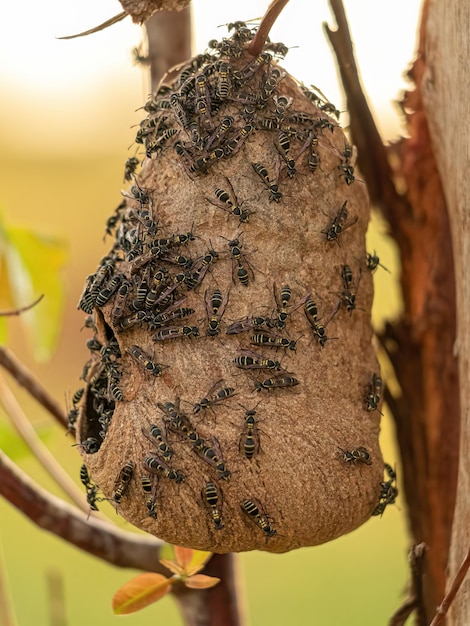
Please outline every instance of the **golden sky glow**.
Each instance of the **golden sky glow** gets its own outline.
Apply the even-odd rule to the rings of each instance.
[[[105,31],[76,40],[60,41],[56,37],[80,32],[100,23],[121,11],[121,5],[115,0],[82,0],[78,3],[70,0],[26,0],[21,6],[26,15],[15,15],[15,2],[3,6],[0,27],[0,121],[4,145],[46,151],[78,149],[87,136],[99,142],[110,135],[112,122],[122,117],[129,126],[138,122],[141,115],[133,112],[145,100],[148,87],[143,73],[132,65],[131,49],[142,40],[140,27],[133,24],[129,18]],[[364,84],[382,128],[389,138],[399,133],[399,125],[392,101],[398,97],[405,84],[402,76],[413,56],[419,15],[420,0],[396,0],[392,3],[369,0],[345,0]],[[281,15],[271,34],[272,38],[292,47],[283,65],[301,81],[318,86],[341,109],[342,100],[334,62],[322,29],[322,21],[332,22],[327,0],[291,0]],[[226,29],[219,26],[233,20],[254,18],[263,14],[269,0],[239,0],[232,2],[217,0],[193,0],[196,52],[203,51],[209,39],[225,37]],[[127,148],[120,137],[116,147]],[[31,115],[34,101],[36,115]]]

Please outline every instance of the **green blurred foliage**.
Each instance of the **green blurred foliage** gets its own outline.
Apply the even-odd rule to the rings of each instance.
[[[37,361],[44,361],[50,358],[56,346],[61,332],[64,307],[64,287],[61,271],[67,260],[65,240],[41,233],[32,229],[8,223],[0,210],[0,300],[3,310],[15,310],[31,304],[43,293],[44,298],[36,305],[19,315],[26,329]],[[2,345],[8,343],[7,318],[0,318],[0,340]]]

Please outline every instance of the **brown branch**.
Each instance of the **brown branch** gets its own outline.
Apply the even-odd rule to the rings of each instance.
[[[174,589],[174,594],[184,618],[186,626],[240,626],[245,623],[239,604],[239,598],[240,592],[238,588],[235,555],[231,554],[214,554],[204,569],[205,574],[219,578],[219,584],[209,589],[195,591],[187,588],[182,585]]]
[[[171,11],[160,11],[154,14],[145,24],[148,41],[148,52],[147,61],[150,65],[151,81],[151,90],[155,92],[161,79],[169,69],[191,58],[191,17],[190,8],[188,7],[179,12]]]
[[[330,0],[330,5],[335,17],[337,25],[337,31],[332,30],[325,22],[323,27],[332,47],[337,60],[343,86],[346,96],[347,106],[350,116],[350,127],[351,137],[358,150],[358,165],[367,182],[368,189],[372,203],[381,209],[389,222],[393,224],[395,212],[399,209],[401,215],[407,215],[411,209],[405,198],[397,193],[393,180],[393,173],[388,161],[387,152],[368,105],[366,97],[362,88],[355,58],[351,36],[342,0]]]
[[[406,621],[413,611],[416,611],[416,626],[426,626],[426,618],[424,606],[423,591],[423,585],[422,585],[424,569],[424,562],[427,546],[423,543],[410,547],[408,558],[410,566],[411,576],[411,589],[410,596],[395,612],[392,616],[389,622],[389,626],[404,626]]]
[[[54,534],[80,549],[119,567],[133,568],[167,575],[167,570],[159,564],[159,548],[164,544],[156,539],[126,532],[94,518],[87,519],[85,515],[45,490],[33,481],[12,462],[4,453],[0,450],[0,494],[38,526]]]
[[[254,56],[258,56],[261,52],[271,29],[277,18],[283,9],[287,4],[289,0],[273,0],[268,8],[261,21],[255,36],[247,49],[248,53]]]
[[[57,402],[26,367],[26,366],[19,361],[13,353],[4,347],[0,347],[0,365],[10,373],[19,385],[24,387],[29,393],[34,398],[64,427],[68,427],[68,419],[62,408]]]
[[[0,311],[0,317],[11,316],[17,316],[24,312],[25,312],[31,309],[35,306],[43,299],[44,295],[45,294],[41,294],[37,299],[30,304],[16,309],[4,311]]]
[[[470,548],[458,570],[450,588],[443,600],[437,609],[436,614],[431,623],[430,626],[438,626],[442,624],[449,609],[456,595],[464,580],[470,566]]]
[[[89,508],[82,492],[64,471],[63,469],[39,438],[33,427],[21,408],[2,375],[0,373],[0,401],[17,432],[44,468],[54,480],[79,508],[88,514]]]

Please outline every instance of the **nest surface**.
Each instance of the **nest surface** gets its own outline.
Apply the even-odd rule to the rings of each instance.
[[[145,158],[130,157],[124,174],[132,185],[106,226],[115,243],[86,283],[79,305],[89,316],[91,357],[84,370],[85,392],[76,404],[73,424],[89,475],[87,489],[92,505],[100,488],[129,522],[174,544],[218,552],[258,549],[278,552],[325,542],[358,527],[384,504],[383,462],[378,444],[381,385],[369,318],[374,287],[364,245],[370,210],[365,185],[354,173],[352,150],[334,116],[338,112],[322,95],[297,83],[276,62],[286,51],[284,45],[268,43],[256,59],[246,51],[254,32],[237,22],[230,38],[210,43],[210,51],[187,62],[176,80],[150,98],[135,141],[145,150]]]

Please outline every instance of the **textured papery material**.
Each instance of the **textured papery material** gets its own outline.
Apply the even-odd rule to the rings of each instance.
[[[352,149],[334,116],[337,111],[322,95],[299,84],[277,64],[285,49],[270,42],[256,59],[245,50],[254,33],[238,23],[231,38],[210,43],[210,52],[190,60],[174,83],[150,99],[136,139],[146,154],[136,178],[139,160],[126,162],[126,177],[134,183],[106,227],[115,239],[111,250],[88,280],[79,305],[92,316],[87,325],[96,327],[85,375],[87,385],[75,431],[90,477],[89,490],[95,482],[129,522],[172,543],[219,553],[257,549],[280,552],[325,542],[359,527],[384,500],[383,463],[378,444],[381,382],[373,346],[370,314],[373,294],[371,271],[366,261],[365,236],[370,214],[365,184],[354,173]]]
[[[122,7],[132,18],[135,23],[142,24],[147,20],[155,13],[162,10],[169,11],[180,11],[190,4],[190,0],[120,0]]]

